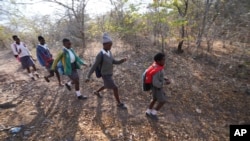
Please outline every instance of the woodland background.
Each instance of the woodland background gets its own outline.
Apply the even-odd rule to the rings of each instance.
[[[8,141],[25,140],[58,140],[62,141],[109,140],[125,141],[139,140],[162,141],[197,140],[220,141],[229,140],[229,124],[250,124],[250,31],[250,0],[153,0],[147,4],[146,9],[141,10],[141,6],[146,3],[142,0],[135,3],[130,0],[106,0],[111,9],[104,13],[92,16],[86,9],[91,0],[47,0],[35,1],[13,0],[0,0],[0,97],[0,139]],[[35,49],[38,35],[44,36],[54,56],[62,46],[61,39],[66,38],[72,40],[73,47],[76,51],[90,66],[93,62],[96,55],[102,47],[101,42],[102,32],[108,32],[114,41],[112,52],[117,59],[127,57],[129,61],[114,68],[114,79],[119,87],[121,98],[128,106],[127,112],[118,110],[111,91],[104,91],[104,99],[99,99],[93,95],[93,91],[102,85],[102,81],[92,76],[93,81],[87,84],[83,82],[89,67],[78,70],[81,78],[81,91],[90,97],[87,101],[81,102],[77,101],[73,92],[58,87],[55,77],[50,83],[46,83],[42,78],[35,81],[30,81],[26,73],[19,67],[10,50],[10,44],[13,42],[11,36],[16,33],[28,46],[35,57]],[[153,61],[153,56],[158,52],[164,52],[166,56],[166,76],[171,79],[171,85],[165,87],[168,101],[159,113],[159,121],[155,122],[147,118],[144,113],[151,98],[150,94],[141,90],[141,76],[143,72]],[[60,8],[57,12],[46,15],[35,15],[31,17],[26,15],[22,11],[29,5],[36,2],[47,3],[52,3]],[[7,129],[23,124],[23,130],[17,135],[10,134]],[[42,76],[47,73],[36,63]],[[64,75],[62,80],[68,80]]]

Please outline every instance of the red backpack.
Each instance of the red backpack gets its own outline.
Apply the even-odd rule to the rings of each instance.
[[[150,90],[152,86],[153,76],[158,72],[162,70],[163,70],[164,67],[159,65],[155,63],[154,63],[147,69],[146,69],[142,76],[143,85],[142,88],[143,86],[143,91],[148,91]]]

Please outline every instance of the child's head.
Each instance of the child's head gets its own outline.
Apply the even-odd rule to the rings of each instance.
[[[13,35],[12,38],[15,42],[17,40],[15,39],[19,37],[17,35]]]
[[[45,44],[45,40],[44,37],[40,36],[38,36],[38,40],[42,46],[43,45]]]
[[[62,41],[64,46],[69,49],[70,47],[71,49],[71,43],[69,39],[65,38],[64,37],[63,41]]]
[[[16,36],[15,40],[18,45],[20,43],[20,39],[17,37]]]
[[[110,50],[112,46],[112,41],[108,34],[106,33],[103,34],[103,39],[102,44],[103,42],[103,48],[106,50]]]
[[[164,66],[165,64],[165,54],[161,53],[157,53],[154,57],[154,61],[159,65]]]

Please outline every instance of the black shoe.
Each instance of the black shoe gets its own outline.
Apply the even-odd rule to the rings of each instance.
[[[102,98],[102,97],[99,92],[94,92],[94,93],[97,97]]]
[[[156,121],[158,121],[159,120],[157,115],[150,114],[152,115],[150,115],[151,119],[152,119]]]
[[[128,108],[124,105],[126,104],[120,103],[116,105],[118,106],[118,107],[122,109],[126,109]]]
[[[146,111],[146,116],[149,117],[151,117],[151,113],[147,113]]]
[[[88,98],[89,97],[83,96],[82,95],[77,97],[79,101],[80,100],[84,100]]]
[[[35,75],[38,79],[40,77],[38,73],[35,74]]]
[[[71,91],[71,86],[66,83],[65,84],[66,88],[70,91]]]
[[[46,82],[50,82],[51,81],[47,78],[49,77],[44,76],[44,80],[45,78]]]

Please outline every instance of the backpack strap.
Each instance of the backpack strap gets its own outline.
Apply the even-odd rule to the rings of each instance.
[[[100,54],[101,52],[101,58],[100,67],[100,71],[102,69],[103,61],[103,54],[101,50]]]

